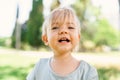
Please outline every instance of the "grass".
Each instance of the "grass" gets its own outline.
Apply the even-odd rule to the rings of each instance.
[[[104,69],[106,68],[98,68],[99,80],[120,80],[120,71],[114,68]]]
[[[1,67],[0,68],[1,72],[0,73],[0,80],[25,80],[25,78],[27,74],[28,70],[30,67],[17,68],[15,67],[7,66],[3,66]]]
[[[25,79],[27,75],[33,67],[36,62],[42,57],[46,57],[47,56],[42,56],[36,53],[35,53],[36,55],[30,53],[29,55],[29,52],[23,53],[19,52],[21,53],[14,51],[16,52],[11,53],[7,53],[10,51],[0,54],[0,80],[25,80]],[[97,68],[99,76],[99,80],[120,80],[120,70],[116,68],[111,67],[107,68],[103,67],[99,67]],[[47,55],[49,55],[48,53]]]
[[[36,61],[40,58],[36,56],[32,56],[20,54],[15,53],[17,54],[0,54],[0,80],[25,80],[26,76],[28,73],[33,67],[35,62],[38,62]]]

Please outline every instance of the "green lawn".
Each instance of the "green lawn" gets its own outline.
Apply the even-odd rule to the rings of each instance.
[[[20,54],[0,54],[0,80],[25,80],[25,78],[28,73],[32,68],[33,67],[35,62],[37,62],[38,58],[39,60],[38,56],[32,56]]]
[[[5,54],[1,53],[3,54],[0,53],[0,80],[25,80],[26,77],[29,72],[33,67],[36,62],[38,61],[41,56],[37,54],[37,55],[21,53],[17,53],[13,52],[15,53],[3,53]],[[99,80],[120,80],[120,70],[115,68],[108,68],[101,67],[97,68],[99,76]]]

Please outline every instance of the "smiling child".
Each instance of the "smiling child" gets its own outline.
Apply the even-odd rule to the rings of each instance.
[[[48,58],[40,59],[40,60],[35,66],[31,73],[27,76],[27,80],[98,80],[98,77],[97,70],[92,66],[86,62],[82,60],[78,60],[71,55],[71,54],[76,48],[79,44],[81,34],[80,33],[80,24],[78,19],[73,9],[68,7],[64,7],[62,8],[57,8],[51,12],[51,13],[45,20],[42,27],[42,39],[45,44],[45,45],[49,46],[52,50],[54,55],[50,58]]]

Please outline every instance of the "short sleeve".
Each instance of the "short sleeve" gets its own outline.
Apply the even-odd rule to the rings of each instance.
[[[98,74],[96,68],[92,67],[91,67],[87,74],[88,74],[87,79],[88,80],[98,80]]]
[[[35,75],[37,70],[39,66],[39,62],[37,63],[36,63],[32,71],[27,75],[26,80],[35,80]]]
[[[83,80],[98,80],[98,74],[96,68],[93,66],[84,61],[83,61],[82,65],[83,73]]]
[[[44,58],[42,59],[41,59],[37,62],[39,63],[36,63],[32,71],[27,75],[26,80],[41,80],[42,73],[44,72],[44,66],[46,66],[46,64],[47,64],[49,59],[48,58]]]

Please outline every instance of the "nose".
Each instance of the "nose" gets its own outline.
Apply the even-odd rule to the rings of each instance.
[[[61,27],[60,31],[59,29],[59,34],[68,34],[68,30],[65,28]]]

